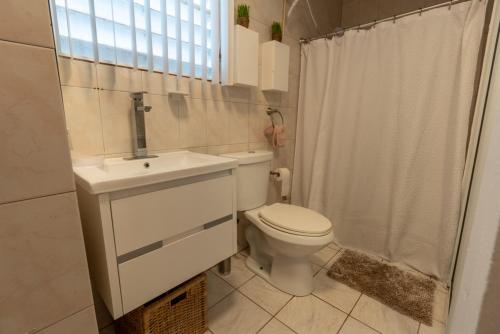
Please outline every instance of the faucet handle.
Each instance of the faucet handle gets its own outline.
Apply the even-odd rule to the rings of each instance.
[[[147,93],[146,91],[141,91],[137,92],[132,92],[129,94],[131,98],[136,99],[142,99],[144,94],[148,94]]]
[[[140,106],[136,107],[136,109],[137,111],[150,112],[150,110],[153,108],[150,106]]]

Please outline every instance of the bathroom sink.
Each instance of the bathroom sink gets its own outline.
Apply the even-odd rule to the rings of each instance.
[[[238,166],[237,160],[228,158],[186,151],[179,151],[168,153],[159,153],[158,157],[152,158],[133,160],[126,160],[122,158],[117,158],[105,159],[101,165],[89,166],[74,166],[73,169],[75,174],[76,182],[91,194],[97,194],[104,193],[163,182],[235,168]]]

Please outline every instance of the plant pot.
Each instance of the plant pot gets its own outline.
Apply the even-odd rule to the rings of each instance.
[[[245,27],[246,28],[250,27],[249,26],[249,17],[237,17],[237,24]]]
[[[274,40],[280,42],[282,41],[282,33],[280,32],[278,33],[272,33],[272,40]]]

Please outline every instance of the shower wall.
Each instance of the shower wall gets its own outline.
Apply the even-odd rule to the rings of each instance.
[[[341,23],[342,27],[349,27],[367,23],[404,13],[435,5],[440,3],[449,2],[445,0],[364,0],[343,0],[341,7]]]
[[[331,32],[341,24],[342,0],[286,0],[286,12],[289,13],[290,8],[295,2],[295,7],[294,8],[286,19],[286,32],[303,37],[312,37]],[[311,10],[309,10],[309,4]]]

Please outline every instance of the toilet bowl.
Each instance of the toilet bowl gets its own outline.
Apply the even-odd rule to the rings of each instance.
[[[311,255],[325,247],[333,240],[332,224],[327,218],[312,210],[293,205],[278,203],[266,206],[267,192],[272,152],[263,151],[226,154],[224,156],[236,159],[240,162],[237,171],[237,207],[251,223],[245,230],[245,235],[250,247],[250,254],[246,261],[247,266],[254,272],[282,291],[298,296],[304,296],[310,294],[313,290],[313,273]]]

